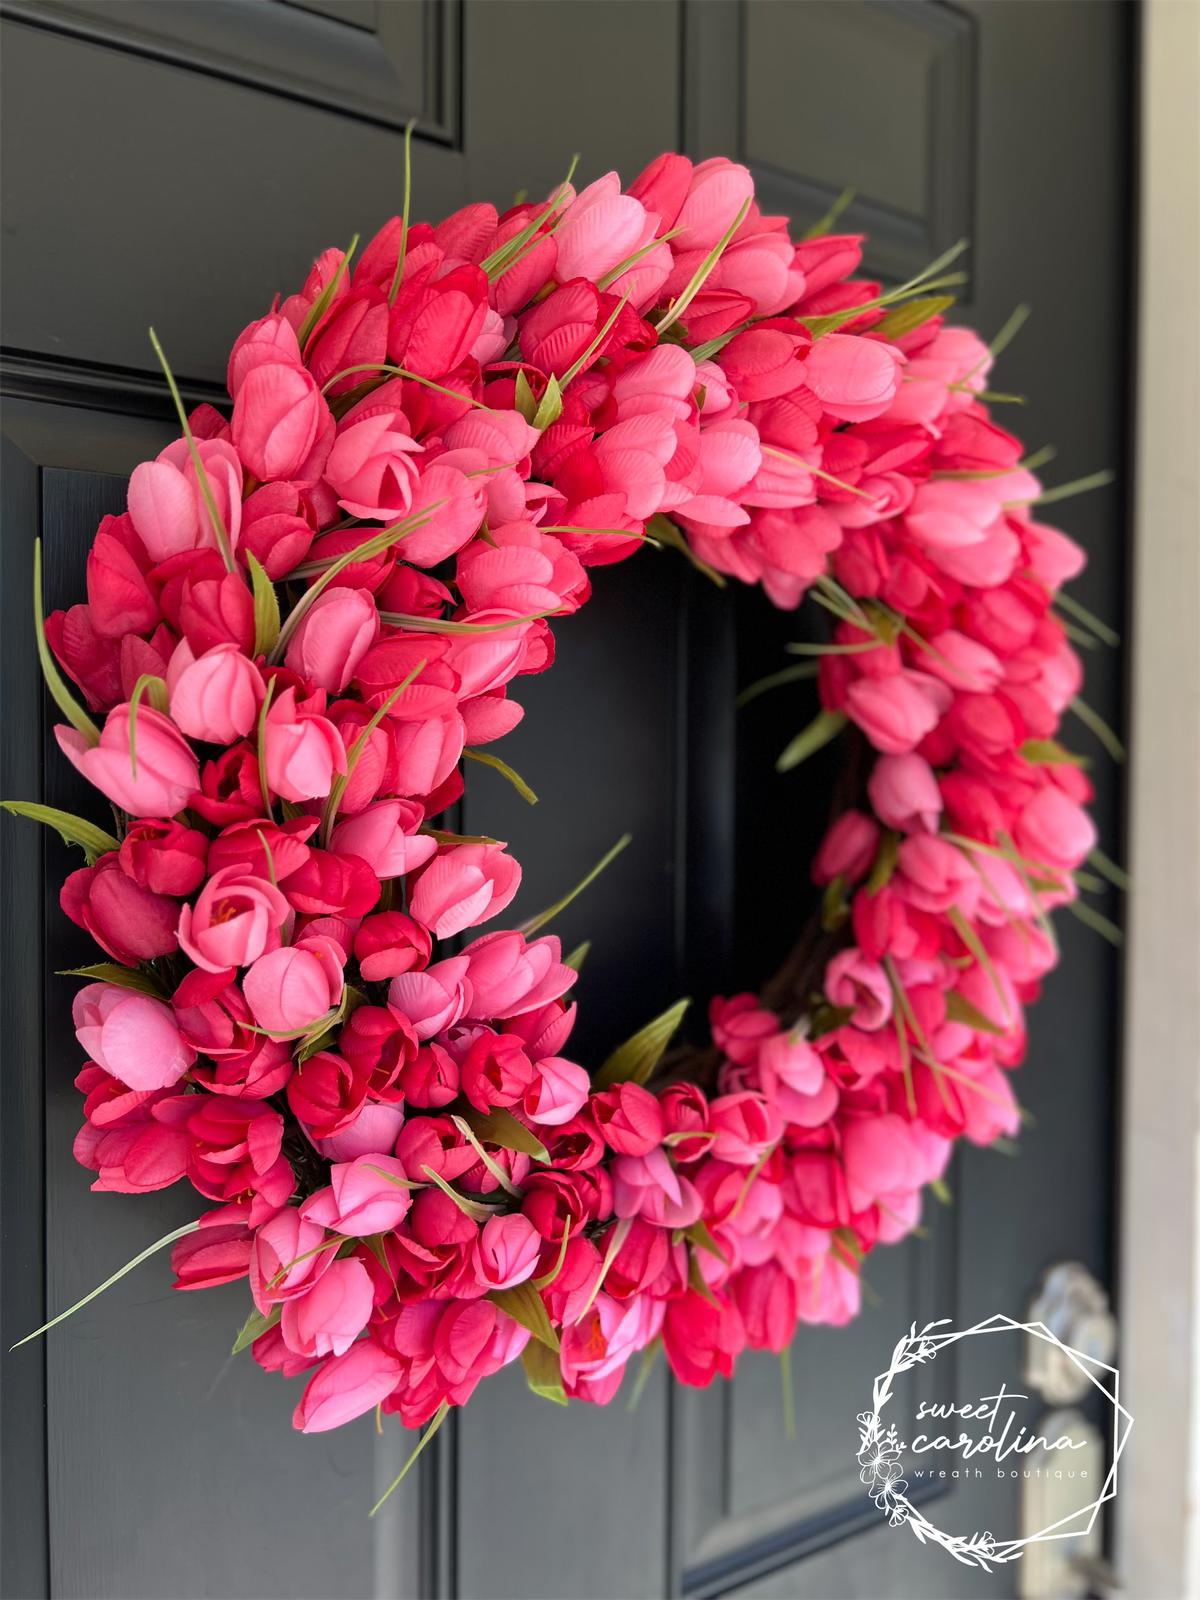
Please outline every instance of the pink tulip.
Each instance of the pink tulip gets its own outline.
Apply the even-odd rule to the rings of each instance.
[[[526,1217],[519,1212],[488,1219],[472,1244],[471,1261],[476,1281],[490,1291],[509,1288],[530,1278],[536,1269],[543,1241]]]
[[[327,588],[310,607],[288,644],[284,663],[310,686],[338,694],[352,680],[359,663],[379,635],[379,620],[374,598],[369,589]]]
[[[533,1010],[561,996],[576,980],[577,974],[560,961],[561,947],[558,938],[548,936],[529,942],[517,931],[504,931],[483,936],[473,941],[463,952],[469,963],[467,970],[472,993],[470,1015],[483,1019],[512,1017]]]
[[[523,615],[577,608],[588,592],[587,576],[577,557],[555,537],[540,533],[532,523],[517,522],[490,530],[491,545],[476,541],[460,553],[455,577],[467,607],[474,612],[496,607]]]
[[[1070,872],[1080,866],[1095,846],[1097,837],[1096,829],[1087,813],[1060,788],[1048,783],[1023,808],[1017,819],[1014,833],[1018,849],[1032,861]]]
[[[424,449],[407,431],[406,419],[400,411],[379,412],[356,420],[357,407],[340,423],[338,435],[326,465],[325,476],[338,498],[338,502],[349,514],[374,521],[392,522],[409,512],[419,471],[413,457]]]
[[[486,1113],[493,1107],[509,1107],[519,1103],[534,1081],[534,1068],[522,1046],[523,1042],[519,1037],[480,1029],[461,1064],[461,1084],[463,1092],[477,1110]]]
[[[151,560],[157,563],[184,551],[217,547],[217,539],[186,440],[177,440],[162,451],[154,462],[143,463],[134,469],[128,491],[129,516]],[[231,548],[237,547],[240,525],[242,470],[236,451],[230,443],[216,440],[198,442],[196,448]]]
[[[271,790],[282,798],[295,802],[328,796],[336,775],[346,772],[346,752],[340,735],[334,725],[316,708],[318,701],[297,702],[295,688],[289,687],[274,699],[267,713],[265,728],[267,782]]]
[[[186,638],[175,649],[166,673],[172,719],[184,734],[198,740],[227,746],[249,733],[257,722],[258,710],[266,690],[256,665],[232,643],[220,643],[196,659]]]
[[[411,913],[438,938],[444,938],[496,915],[508,905],[517,892],[521,877],[520,865],[504,852],[502,845],[456,845],[436,857],[422,872],[410,894]]]
[[[409,1019],[420,1039],[427,1039],[449,1027],[463,1017],[471,1001],[471,990],[467,975],[469,963],[465,955],[442,960],[423,971],[406,971],[393,978],[389,991],[389,1003]]]
[[[524,1092],[521,1105],[529,1120],[539,1125],[558,1127],[574,1118],[588,1102],[591,1078],[585,1068],[562,1058],[548,1055],[535,1060],[533,1084]]]
[[[868,784],[868,793],[875,812],[887,826],[905,832],[921,829],[936,834],[942,810],[942,800],[936,777],[928,762],[916,753],[882,756],[873,768]]]
[[[625,1082],[611,1089],[599,1092],[592,1097],[590,1108],[600,1130],[610,1148],[619,1154],[642,1157],[662,1144],[665,1130],[663,1112],[657,1097],[635,1082]]]
[[[901,842],[898,857],[898,872],[892,886],[905,901],[921,910],[940,915],[954,907],[968,917],[973,915],[979,899],[981,884],[980,876],[963,850],[943,838],[915,832]]]
[[[716,244],[732,225],[746,201],[754,195],[754,181],[748,170],[724,157],[715,157],[695,165],[687,195],[673,224],[679,231],[671,243],[676,252],[699,249],[707,250]]]
[[[780,1141],[783,1131],[783,1120],[779,1112],[764,1095],[749,1091],[719,1096],[710,1103],[710,1128],[716,1135],[711,1148],[714,1158],[739,1166],[753,1166]]]
[[[861,423],[883,414],[888,408],[900,385],[904,355],[891,345],[878,340],[844,334],[828,333],[814,342],[804,362],[803,381],[818,398],[827,414],[844,421]]]
[[[846,691],[845,710],[878,751],[890,754],[903,754],[914,749],[936,725],[939,717],[938,701],[927,686],[935,681],[926,679],[922,675],[903,669],[885,678],[860,677]]]
[[[561,284],[577,277],[596,282],[653,236],[653,228],[646,237],[647,214],[639,200],[621,194],[620,178],[616,172],[610,172],[581,191],[563,213],[554,231],[558,250],[556,275]]]
[[[404,1125],[405,1115],[402,1106],[378,1102],[366,1102],[361,1107],[357,1116],[352,1123],[337,1134],[314,1140],[316,1147],[324,1157],[332,1162],[350,1163],[365,1155],[375,1155],[392,1150]]]
[[[331,1265],[339,1242],[332,1239],[326,1251],[319,1248],[326,1239],[325,1229],[306,1220],[294,1208],[285,1207],[256,1230],[251,1253],[249,1275],[251,1292],[257,1309],[265,1316],[273,1306],[305,1293]]]
[[[788,330],[781,326],[757,327],[736,334],[720,353],[718,361],[726,377],[735,387],[740,399],[752,401],[768,400],[791,392],[804,382],[806,368],[804,362],[810,344],[797,323],[793,323]]]
[[[233,443],[242,462],[262,482],[308,478],[307,466],[316,446],[333,433],[333,419],[315,378],[301,366],[278,363],[258,365],[246,373],[236,396],[231,427]],[[310,478],[319,477],[319,465]]]
[[[923,1165],[908,1123],[898,1115],[886,1113],[880,1115],[854,1118],[847,1121],[843,1131],[843,1157],[849,1200],[852,1210],[861,1211],[881,1196],[911,1190],[924,1181]]]
[[[838,1088],[827,1075],[821,1057],[805,1039],[789,1032],[780,1032],[763,1043],[758,1058],[759,1078],[764,1095],[788,1123],[804,1127],[817,1127],[827,1121],[837,1107],[839,1099]]]
[[[412,1201],[404,1167],[394,1156],[367,1153],[352,1161],[333,1164],[330,1169],[330,1187],[319,1190],[304,1201],[300,1209],[301,1215],[343,1236],[360,1237],[392,1231],[408,1213]]]
[[[293,483],[277,482],[265,484],[243,502],[239,554],[252,553],[273,582],[280,580],[305,558],[316,532],[316,519],[310,505]]]
[[[659,1147],[641,1156],[617,1155],[612,1164],[613,1204],[617,1217],[641,1216],[662,1227],[687,1228],[700,1216],[702,1208],[701,1196],[690,1181],[676,1172],[665,1150]]]
[[[90,747],[83,735],[72,728],[57,726],[54,732],[62,751],[83,776],[116,805],[136,817],[170,817],[184,809],[200,784],[199,767],[194,753],[169,718],[140,703],[136,726],[136,775],[133,768],[130,749],[130,706],[117,706],[106,719],[98,745]]]
[[[316,1021],[337,1006],[342,994],[344,953],[333,940],[321,936],[302,939],[296,946],[286,946],[260,956],[247,971],[241,987],[257,1023],[274,1035],[297,1038],[309,1030]]]
[[[123,869],[117,853],[100,857],[95,866],[77,870],[66,879],[60,894],[61,907],[76,924],[86,929],[114,959],[129,966],[173,952],[177,947],[178,906],[173,899],[141,888]]]
[[[372,1282],[366,1268],[355,1258],[334,1261],[303,1296],[291,1299],[284,1304],[280,1326],[284,1341],[294,1353],[311,1357],[340,1356],[349,1350],[368,1322],[374,1305]]]
[[[236,400],[248,374],[258,366],[286,365],[301,370],[303,362],[295,330],[282,313],[273,312],[243,330],[233,345],[227,367],[227,386],[229,394]]]
[[[148,1091],[166,1088],[178,1082],[196,1060],[196,1053],[181,1036],[170,1007],[154,997],[99,982],[85,986],[74,998],[73,1017],[77,1038],[90,1057],[109,1074],[133,1090]]]
[[[364,919],[354,938],[354,953],[359,962],[361,975],[368,981],[379,982],[427,965],[432,948],[429,934],[410,918],[399,912],[382,912]]]
[[[410,801],[393,799],[374,802],[334,828],[329,846],[335,854],[357,856],[366,862],[381,881],[399,877],[420,867],[436,853],[437,845],[434,837],[416,832],[424,817],[423,807]]]
[[[438,790],[454,771],[462,754],[464,736],[462,719],[456,715],[447,718],[435,717],[394,724],[390,733],[397,762],[396,793],[408,796],[425,796]]]
[[[848,811],[839,816],[830,827],[818,850],[812,869],[813,881],[822,886],[841,876],[852,884],[866,875],[874,860],[878,847],[880,832],[874,820],[858,811]]]
[[[283,894],[266,879],[243,873],[240,867],[233,866],[216,871],[204,886],[194,906],[184,905],[179,916],[180,944],[197,966],[214,974],[232,967],[249,966],[266,952],[279,947],[281,929],[291,911]]]
[[[106,517],[100,525],[87,560],[88,607],[93,627],[102,638],[121,639],[126,633],[145,634],[155,628],[161,619],[159,609],[134,552],[141,547],[129,515],[121,517]]]
[[[849,1010],[854,1025],[870,1033],[882,1028],[891,1017],[893,998],[887,974],[878,963],[867,960],[858,949],[849,949],[838,954],[827,965],[825,977],[825,992],[832,1004]]]

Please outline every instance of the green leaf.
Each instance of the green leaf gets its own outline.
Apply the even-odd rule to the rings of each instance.
[[[608,1088],[615,1084],[629,1081],[644,1085],[650,1077],[679,1026],[691,1001],[685,998],[680,1000],[641,1029],[608,1057],[595,1078],[596,1088]]]
[[[1122,928],[1080,899],[1066,902],[1069,911],[1088,928],[1097,933],[1114,947],[1118,948],[1125,942]]]
[[[806,661],[786,668],[757,680],[739,693],[735,704],[740,709],[765,692],[792,682],[813,679],[819,675],[819,663]]]
[[[697,1292],[714,1305],[718,1304],[715,1293],[704,1277],[694,1250],[688,1250],[688,1279],[689,1287]]]
[[[975,961],[983,968],[999,1001],[1003,1012],[1009,1015],[1009,1004],[995,968],[977,933],[962,911],[957,907],[950,907],[947,915]]]
[[[591,947],[591,941],[584,941],[579,945],[563,960],[563,964],[569,967],[578,974],[581,970],[585,959]]]
[[[558,387],[565,389],[587,366],[602,348],[605,340],[615,324],[629,297],[628,293],[623,296],[614,310],[589,345],[562,377]]]
[[[560,1362],[555,1353],[534,1339],[525,1347],[521,1357],[528,1387],[534,1394],[563,1406],[568,1405],[568,1398],[563,1387]]]
[[[821,237],[831,232],[844,212],[853,201],[857,192],[851,186],[843,189],[826,213],[813,224],[802,236],[805,241]]]
[[[883,835],[866,885],[869,894],[877,894],[890,880],[896,868],[901,838],[895,830],[886,830]]]
[[[529,804],[537,804],[538,797],[514,769],[498,757],[488,752],[464,747],[463,756],[491,767],[503,775]]]
[[[745,219],[752,203],[748,196],[733,222],[700,264],[686,286],[657,325],[657,331],[660,342],[664,332],[681,318],[713,270]]]
[[[255,1308],[250,1313],[238,1334],[231,1351],[232,1356],[249,1347],[257,1339],[280,1321],[282,1310],[282,1304],[276,1304],[271,1309],[270,1313],[265,1316]]]
[[[1112,759],[1119,764],[1124,762],[1126,754],[1123,744],[1106,722],[1081,697],[1075,696],[1070,703],[1070,708],[1098,739]]]
[[[1068,764],[1081,767],[1089,765],[1086,758],[1069,751],[1057,741],[1052,739],[1039,740],[1031,739],[1025,741],[1019,748],[1019,753],[1033,765],[1057,765]]]
[[[704,1219],[700,1218],[685,1231],[685,1237],[698,1247],[704,1250],[724,1263],[728,1263],[723,1251],[712,1235]]]
[[[828,711],[823,709],[811,723],[789,743],[776,762],[776,770],[782,773],[799,765],[839,734],[848,723],[845,713]]]
[[[563,398],[558,379],[551,375],[541,401],[532,420],[532,425],[540,431],[544,431],[557,421],[563,411]]]
[[[137,768],[136,745],[138,714],[143,697],[149,700],[152,709],[164,715],[169,713],[169,698],[165,681],[157,675],[146,673],[138,677],[129,701],[129,745],[130,767],[133,780],[137,781]]]
[[[479,1140],[507,1149],[520,1152],[543,1164],[549,1163],[549,1153],[539,1138],[506,1108],[495,1107],[485,1115],[471,1106],[461,1114]]]
[[[1092,632],[1099,641],[1111,647],[1120,645],[1120,635],[1069,594],[1059,591],[1054,598],[1054,603],[1067,611]]]
[[[437,829],[423,824],[417,831],[422,834],[435,839],[439,845],[480,844],[495,845],[501,842],[490,836],[460,834],[452,831]]]
[[[872,331],[895,341],[914,331],[928,321],[944,312],[954,305],[956,296],[932,296],[914,299],[888,312]]]
[[[626,832],[579,884],[551,907],[520,925],[519,930],[527,939],[554,918],[595,880],[606,867],[625,849],[632,839],[632,834]]]
[[[101,962],[96,964],[73,969],[61,969],[57,975],[83,977],[93,982],[105,982],[159,999],[166,999],[165,989],[156,979],[141,970],[107,962]]]
[[[948,1020],[955,1021],[966,1025],[975,1030],[999,1036],[1004,1030],[995,1024],[957,990],[949,990],[945,997],[945,1007]]]
[[[353,776],[360,756],[367,747],[371,735],[395,703],[426,666],[426,660],[422,659],[393,690],[359,733],[346,755],[346,771],[338,776],[333,784],[322,812],[320,835],[321,843],[327,846],[345,790]],[[264,797],[266,794],[265,767],[263,773]],[[262,738],[260,730],[260,761],[262,756]]]
[[[280,610],[274,586],[261,564],[251,552],[246,553],[253,586],[255,628],[254,655],[268,655],[274,647],[280,631]]]
[[[1058,502],[1092,490],[1104,487],[1112,483],[1117,475],[1110,469],[1104,469],[1074,481],[1049,489],[1031,503],[1039,507]]]
[[[200,1228],[200,1221],[196,1220],[169,1233],[152,1244],[133,1258],[96,1288],[68,1309],[15,1343],[9,1350],[13,1350],[31,1341],[68,1318],[106,1290],[159,1250]]]
[[[99,743],[100,730],[70,693],[49,647],[45,634],[42,579],[41,539],[37,538],[34,545],[34,611],[37,648],[44,679],[54,701],[76,730],[93,746]]]
[[[498,1212],[493,1206],[469,1199],[462,1195],[426,1163],[422,1169],[426,1177],[447,1195],[463,1213],[477,1223],[486,1222]]]
[[[472,1145],[486,1168],[502,1189],[519,1200],[522,1192],[514,1183],[502,1165],[484,1149],[483,1144],[464,1117],[452,1115],[451,1119]]]
[[[538,408],[538,402],[523,368],[519,368],[515,382],[514,407],[528,424],[533,425]]]
[[[88,864],[92,864],[99,856],[119,850],[119,841],[106,831],[84,819],[54,808],[31,802],[3,801],[0,806],[12,813],[44,824],[55,829],[66,844],[78,846],[84,850]]]
[[[389,307],[394,304],[402,282],[407,250],[411,194],[411,141],[417,118],[413,117],[406,123],[404,137],[404,193],[401,223],[401,231],[397,262],[388,298]]]
[[[662,1337],[660,1333],[642,1352],[642,1358],[632,1391],[626,1406],[627,1413],[631,1414],[636,1410],[662,1348]]]
[[[1089,853],[1089,861],[1112,885],[1123,892],[1128,892],[1131,887],[1131,880],[1128,873],[1102,851],[1098,846]]]
[[[164,373],[177,413],[213,531],[216,544],[227,572],[237,571],[228,534],[215,501],[205,468],[193,435],[187,413],[169,364],[154,329],[149,328],[149,337]]]
[[[552,1325],[541,1296],[532,1283],[526,1281],[509,1288],[490,1291],[488,1298],[508,1315],[532,1333],[536,1339],[553,1352],[559,1352],[560,1341]]]
[[[370,1516],[374,1517],[390,1496],[403,1480],[426,1446],[437,1432],[450,1409],[449,1401],[443,1401],[399,1474],[370,1512]]]
[[[940,1178],[931,1181],[929,1187],[939,1202],[945,1206],[952,1206],[953,1202],[952,1192],[947,1184]]]

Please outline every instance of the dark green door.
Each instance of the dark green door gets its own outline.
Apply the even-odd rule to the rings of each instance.
[[[153,323],[191,394],[214,399],[231,339],[327,245],[370,233],[400,206],[404,123],[416,114],[414,215],[436,218],[467,201],[546,191],[581,151],[580,177],[635,172],[663,148],[732,155],[753,166],[764,203],[808,225],[847,184],[860,195],[848,222],[873,234],[872,270],[895,279],[965,234],[972,238],[967,316],[989,335],[1025,300],[1036,318],[1004,363],[1004,386],[1034,397],[1020,419],[1030,444],[1057,443],[1062,480],[1122,461],[1130,15],[1116,0],[974,0],[339,0],[5,0],[4,265],[3,794],[86,805],[46,732],[27,616],[33,536],[46,541],[50,605],[80,598],[84,554],[100,514],[122,505],[126,474],[170,435],[145,329]],[[653,1375],[637,1407],[554,1409],[526,1393],[519,1368],[486,1383],[377,1520],[366,1515],[413,1442],[366,1419],[331,1436],[291,1432],[292,1390],[227,1350],[244,1313],[244,1288],[176,1295],[160,1257],[38,1345],[4,1356],[4,1591],[14,1596],[364,1596],[956,1595],[963,1576],[950,1560],[882,1527],[858,1484],[854,1419],[897,1336],[915,1319],[1018,1314],[1044,1265],[1071,1256],[1111,1279],[1114,964],[1103,944],[1067,928],[1064,962],[1037,1011],[1019,1095],[1034,1115],[1016,1162],[971,1150],[954,1173],[955,1202],[922,1240],[871,1258],[872,1306],[851,1329],[802,1331],[794,1351],[798,1437],[785,1439],[775,1358],[747,1356],[735,1381],[697,1394]],[[622,567],[597,570],[594,601],[558,628],[559,662],[523,694],[528,714],[504,751],[543,797],[531,813],[490,772],[473,772],[467,826],[509,839],[527,869],[520,915],[552,900],[628,828],[636,843],[561,923],[565,940],[592,939],[577,1044],[593,1058],[679,995],[757,984],[783,956],[805,910],[805,861],[823,824],[833,772],[826,764],[777,780],[771,761],[807,706],[765,699],[735,720],[735,688],[775,667],[798,622],[771,612],[761,593],[717,594],[667,552],[647,551]],[[87,958],[56,906],[65,853],[6,821],[2,829],[4,1347],[196,1210],[191,1193],[94,1197],[69,1148],[81,1115],[64,968]],[[1101,616],[1121,616],[1125,557],[1118,493],[1068,504],[1062,521],[1092,555],[1081,597]],[[1119,661],[1090,673],[1089,701],[1118,722]],[[1101,835],[1115,838],[1116,790],[1099,763]],[[764,837],[790,841],[783,859],[758,847]],[[1004,1489],[994,1525],[1016,1522]],[[1007,1569],[980,1591],[1007,1593]]]

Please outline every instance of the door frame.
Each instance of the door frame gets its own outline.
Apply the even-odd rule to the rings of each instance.
[[[1192,0],[1145,0],[1141,9],[1140,226],[1134,457],[1130,822],[1128,850],[1131,875],[1121,1156],[1121,1371],[1125,1398],[1135,1420],[1116,1504],[1117,1568],[1131,1598],[1200,1595],[1200,622],[1200,347],[1196,287],[1200,272],[1200,9]]]

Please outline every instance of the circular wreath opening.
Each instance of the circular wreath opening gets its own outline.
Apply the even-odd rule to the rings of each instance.
[[[465,1402],[480,1379],[519,1357],[538,1394],[607,1403],[635,1353],[662,1349],[679,1380],[705,1385],[747,1346],[783,1350],[800,1322],[843,1323],[857,1314],[862,1257],[910,1233],[958,1138],[985,1144],[1018,1131],[1010,1074],[1025,1052],[1024,1009],[1057,957],[1049,911],[1078,903],[1078,868],[1096,850],[1088,779],[1056,735],[1082,683],[1071,630],[1105,630],[1060,593],[1085,560],[1068,537],[1036,519],[1043,486],[988,406],[993,350],[948,322],[949,259],[897,289],[858,277],[862,239],[822,232],[793,243],[785,219],[761,216],[746,168],[664,154],[623,192],[617,174],[506,212],[472,204],[435,226],[394,217],[360,254],[325,251],[301,288],[243,331],[230,353],[227,410],[178,402],[183,436],[132,474],[126,512],[101,523],[86,565],[87,601],[40,620],[39,643],[65,755],[113,805],[113,829],[15,801],[88,853],[62,889],[62,908],[104,948],[75,1001],[85,1119],[74,1149],[101,1191],[150,1192],[186,1178],[212,1206],[168,1241],[181,1290],[248,1278],[254,1308],[236,1342],[269,1371],[310,1374],[294,1423],[321,1432],[377,1407],[415,1428]],[[540,918],[475,935],[511,904],[522,870],[500,841],[443,827],[473,758],[527,787],[492,748],[523,716],[512,686],[553,664],[554,637],[610,565],[652,540],[790,610],[810,595],[828,615],[828,637],[746,695],[815,674],[823,709],[781,752],[781,771],[838,737],[848,753],[837,811],[812,864],[822,912],[762,992],[711,1000],[711,1046],[671,1049],[682,1001],[589,1071],[568,1056],[577,965]]]

